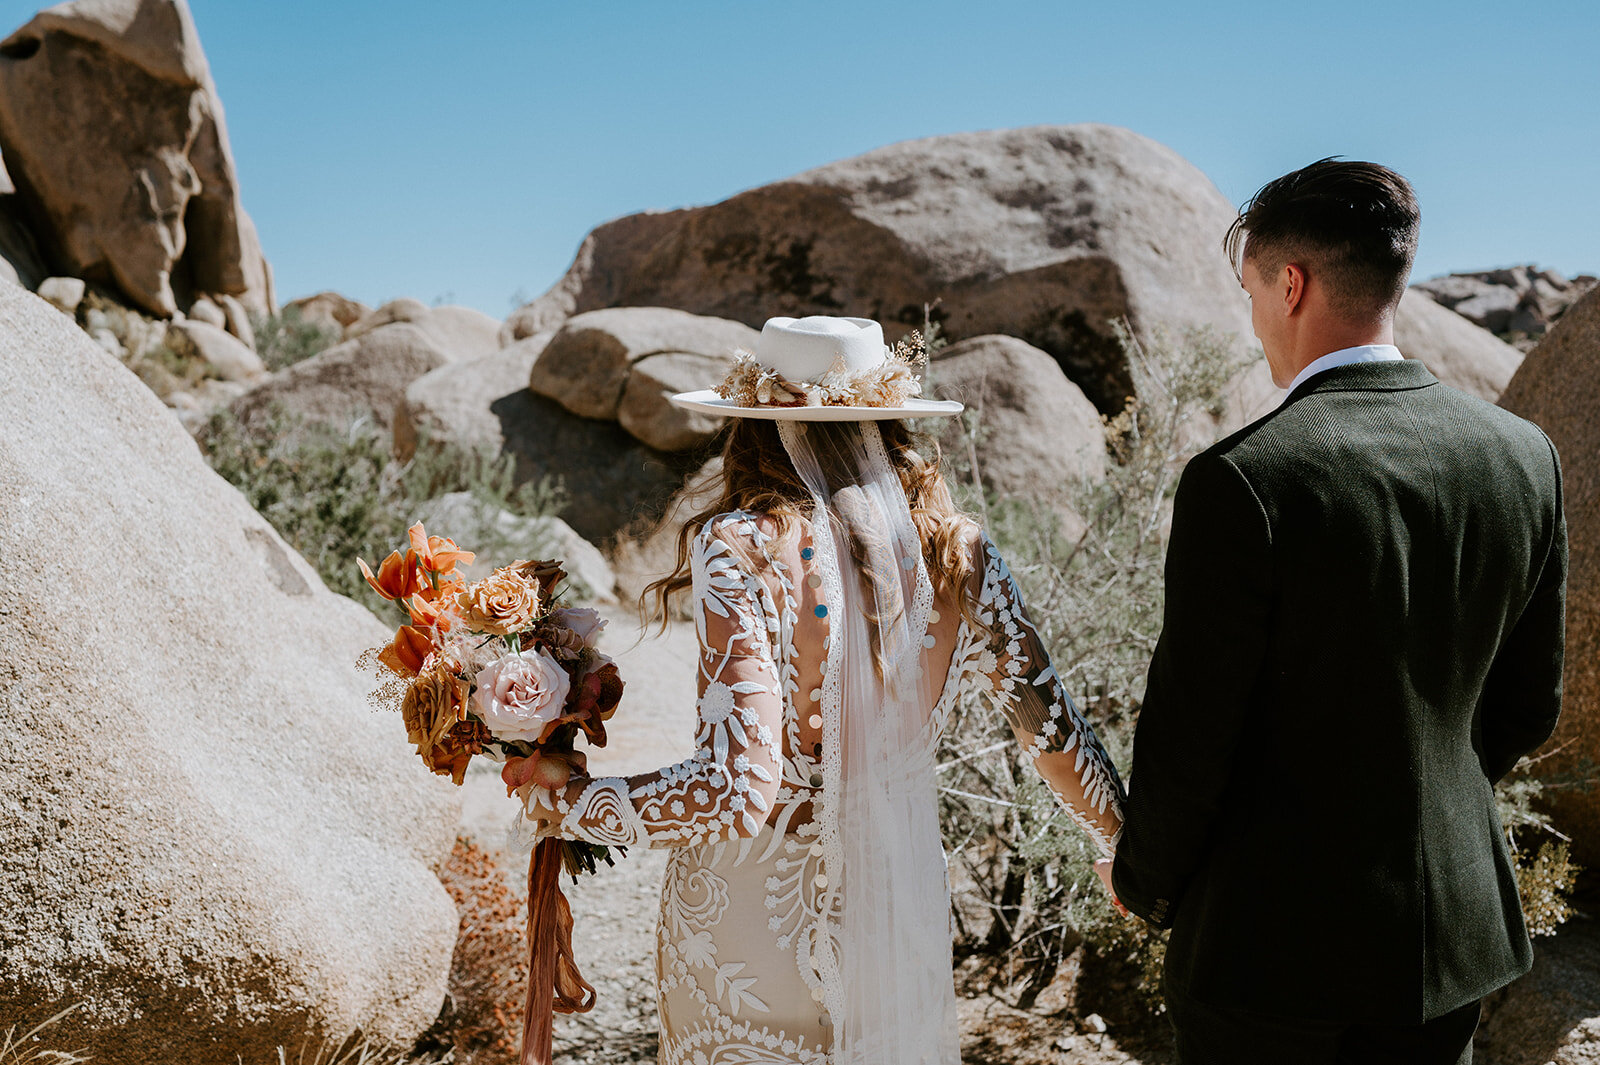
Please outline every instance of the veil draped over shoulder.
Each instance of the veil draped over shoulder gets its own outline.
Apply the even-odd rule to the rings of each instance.
[[[934,593],[901,480],[888,457],[877,422],[779,422],[782,442],[813,499],[812,526],[830,626],[823,686],[823,797],[817,816],[826,868],[838,871],[818,921],[837,924],[812,938],[815,951],[826,1007],[835,1020],[834,1060],[841,1065],[954,1065],[960,1061],[956,1004],[951,976],[951,939],[947,876],[941,840],[936,791],[936,731],[930,717],[943,679],[924,675],[922,658]]]

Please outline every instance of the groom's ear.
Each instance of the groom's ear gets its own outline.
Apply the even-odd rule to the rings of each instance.
[[[1289,262],[1283,267],[1280,274],[1278,288],[1282,296],[1284,309],[1286,316],[1293,316],[1305,305],[1306,283],[1307,279],[1305,271],[1298,263]]]

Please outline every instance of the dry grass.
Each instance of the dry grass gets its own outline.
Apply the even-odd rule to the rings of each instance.
[[[405,1050],[371,1042],[357,1033],[341,1041],[325,1040],[312,1047],[308,1057],[307,1044],[303,1044],[292,1065],[444,1065],[452,1060],[448,1055],[442,1058],[420,1058]],[[277,1047],[278,1065],[291,1065],[284,1047]]]
[[[89,1060],[83,1050],[65,1051],[44,1048],[41,1044],[41,1033],[76,1009],[79,1004],[73,1004],[18,1036],[17,1030],[20,1025],[14,1024],[0,1036],[0,1065],[75,1065]]]

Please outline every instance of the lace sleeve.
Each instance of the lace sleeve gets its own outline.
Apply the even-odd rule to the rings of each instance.
[[[561,817],[556,835],[603,844],[679,846],[758,834],[778,792],[783,700],[773,649],[780,620],[767,587],[744,564],[736,544],[749,548],[764,539],[750,516],[737,513],[716,518],[695,538],[691,559],[695,620],[700,644],[697,749],[690,759],[654,772],[625,778],[576,779],[552,804]]]
[[[1120,779],[1106,751],[1065,690],[1026,610],[1017,583],[993,543],[985,536],[980,538],[982,577],[976,615],[988,633],[980,633],[975,643],[978,688],[990,705],[1004,715],[1032,764],[1078,825],[1089,835],[1104,856],[1111,857],[1121,832],[1124,793]]]

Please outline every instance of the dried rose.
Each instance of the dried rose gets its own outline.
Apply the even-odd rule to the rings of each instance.
[[[427,661],[405,694],[402,711],[409,738],[426,766],[436,774],[449,775],[459,785],[472,754],[450,737],[454,726],[465,719],[466,684],[455,672],[449,657],[433,656]]]
[[[536,584],[542,601],[549,602],[554,598],[553,593],[555,586],[567,576],[561,564],[558,560],[536,560],[532,561],[520,560],[507,567],[515,570],[526,579]]]
[[[607,625],[607,621],[594,608],[561,608],[551,612],[550,619],[553,623],[574,633],[582,643],[590,647],[596,646],[599,635]]]
[[[540,742],[551,728],[562,720],[571,684],[570,676],[555,659],[542,651],[506,655],[480,671],[476,677],[477,688],[472,697],[472,705],[489,730],[500,740]]]
[[[455,596],[456,611],[468,627],[475,631],[503,635],[519,632],[529,627],[537,618],[540,605],[539,588],[511,566],[496,571],[487,578],[468,586]]]

